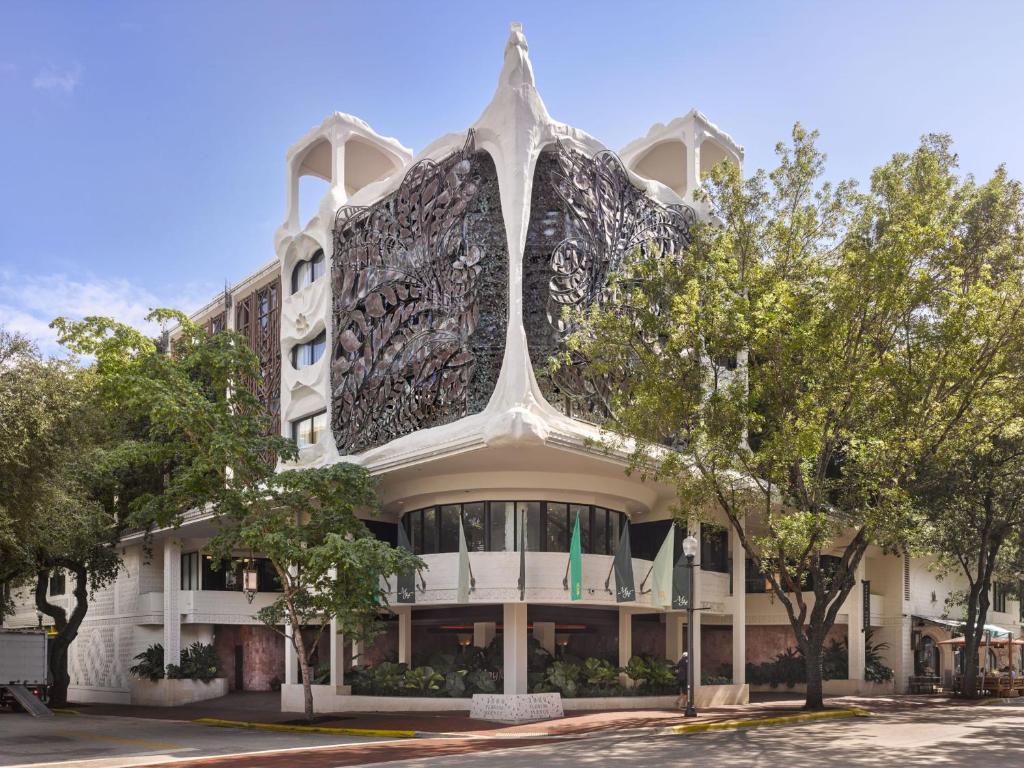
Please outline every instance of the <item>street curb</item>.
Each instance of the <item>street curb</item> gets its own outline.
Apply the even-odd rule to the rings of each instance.
[[[666,732],[675,735],[712,731],[737,729],[800,723],[824,719],[831,719],[870,716],[870,712],[860,708],[849,708],[837,710],[827,710],[819,712],[812,712],[781,716],[707,723],[698,723],[669,727]]]
[[[198,718],[190,722],[215,727],[228,727],[274,731],[280,732],[319,733],[335,735],[368,736],[376,736],[396,738],[413,738],[418,735],[418,731],[410,730],[366,729],[354,728],[342,728],[315,726],[291,725],[276,723],[261,723],[227,720],[212,718]]]
[[[50,710],[55,714],[70,716],[75,715],[79,715],[81,714],[79,710],[68,708],[54,708]]]

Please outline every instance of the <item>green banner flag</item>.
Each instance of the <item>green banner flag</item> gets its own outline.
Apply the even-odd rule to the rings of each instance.
[[[415,572],[411,569],[397,574],[397,581],[396,598],[398,603],[415,603]],[[413,552],[404,525],[398,524],[398,548],[411,552]]]
[[[689,595],[690,569],[686,556],[681,553],[676,562],[673,570],[672,589],[672,609],[683,610],[688,608]]]
[[[625,520],[622,531],[614,556],[613,566],[616,585],[616,602],[626,602],[635,601],[636,597],[635,583],[631,557],[630,528],[629,521]]]
[[[582,554],[580,517],[578,511],[570,544],[569,555],[570,583],[570,596],[573,601],[582,599]]]
[[[674,550],[675,528],[673,524],[669,529],[665,539],[655,558],[652,571],[652,605],[668,608],[672,606],[672,594],[674,563]]]
[[[470,579],[470,568],[468,550],[461,513],[459,516],[459,542],[458,565],[457,603],[469,603]]]

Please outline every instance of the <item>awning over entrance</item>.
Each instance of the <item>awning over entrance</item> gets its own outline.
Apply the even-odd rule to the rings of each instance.
[[[961,633],[966,622],[936,617],[913,615],[913,619],[921,620],[944,628],[951,633]],[[984,627],[984,631],[989,633],[993,636],[1007,637],[1011,635],[1010,631],[997,625],[987,624]]]

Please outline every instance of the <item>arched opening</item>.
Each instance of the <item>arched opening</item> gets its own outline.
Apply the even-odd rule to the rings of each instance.
[[[295,293],[311,284],[324,275],[326,266],[323,249],[317,249],[309,259],[297,262],[292,269],[291,278],[291,294]]]
[[[686,191],[687,165],[687,147],[681,140],[672,139],[657,143],[644,152],[634,163],[632,169],[638,174],[647,178],[661,182],[681,196],[685,195]]]
[[[396,159],[370,143],[357,137],[353,137],[345,143],[345,165],[344,182],[346,194],[351,196],[364,187],[388,176],[398,169],[399,165]]]
[[[332,181],[332,148],[329,140],[321,138],[309,146],[302,155],[296,170],[298,189],[297,208],[301,222],[305,222],[315,216],[319,209],[320,201],[329,189]]]
[[[711,139],[705,139],[700,146],[700,177],[702,178],[708,174],[717,165],[724,161],[731,162],[735,162],[734,157],[729,153],[717,142]]]

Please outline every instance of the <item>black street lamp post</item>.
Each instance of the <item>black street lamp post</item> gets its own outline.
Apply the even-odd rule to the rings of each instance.
[[[694,624],[694,560],[698,550],[698,542],[692,534],[687,536],[682,543],[683,553],[686,558],[688,570],[687,605],[687,701],[684,717],[696,717],[698,713],[694,706],[695,687]]]

